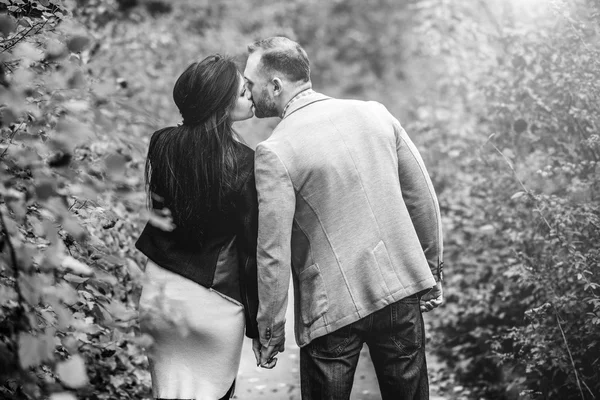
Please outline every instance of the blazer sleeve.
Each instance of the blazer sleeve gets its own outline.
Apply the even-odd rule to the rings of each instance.
[[[398,120],[389,114],[392,120],[396,141],[396,148],[398,160],[398,170],[400,185],[403,197],[423,250],[436,282],[443,280],[443,242],[441,216],[437,197],[432,183],[422,158],[419,152]]]
[[[241,294],[244,305],[246,321],[246,336],[250,338],[254,338],[258,337],[257,319],[258,305],[257,268],[256,257],[258,214],[258,202],[255,184],[254,172],[252,163],[250,172],[241,189],[237,207],[238,211],[238,241],[237,239],[240,278]]]
[[[296,202],[294,189],[288,170],[278,155],[263,142],[257,146],[255,156],[255,169],[259,206],[258,243],[257,251],[259,302],[258,320],[260,341],[263,346],[276,345],[284,341],[285,337],[285,316],[288,299],[288,290],[291,274],[291,234]]]

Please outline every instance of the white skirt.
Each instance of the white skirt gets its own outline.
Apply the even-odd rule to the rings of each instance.
[[[245,326],[244,312],[242,304],[211,289],[206,288],[177,274],[163,268],[149,260],[145,272],[145,280],[140,300],[140,325],[142,332],[150,334],[153,338],[154,342],[148,353],[152,383],[153,397],[165,399],[181,399],[212,400],[221,399],[231,387],[237,375],[239,366]]]

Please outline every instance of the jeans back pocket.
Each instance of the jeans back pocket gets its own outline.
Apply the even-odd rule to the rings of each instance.
[[[391,305],[391,328],[393,333],[391,338],[402,354],[406,356],[411,355],[422,347],[424,343],[424,327],[422,315],[420,311],[419,298],[411,297],[403,299]]]

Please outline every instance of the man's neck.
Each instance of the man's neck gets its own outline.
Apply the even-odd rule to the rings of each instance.
[[[299,94],[304,91],[312,88],[312,83],[309,81],[295,87],[289,94],[282,99],[282,103],[279,111],[280,115],[282,114],[286,107],[289,102]]]

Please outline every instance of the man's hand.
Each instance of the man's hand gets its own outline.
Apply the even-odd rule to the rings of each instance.
[[[284,352],[285,348],[285,340],[282,340],[281,342],[275,345],[271,345],[267,347],[262,346],[260,353],[260,366],[267,369],[271,369],[275,367],[277,362],[277,358],[275,356],[280,352]]]
[[[443,296],[442,283],[438,281],[435,286],[427,293],[421,297],[420,308],[421,312],[426,312],[430,311],[439,306],[443,303]]]

